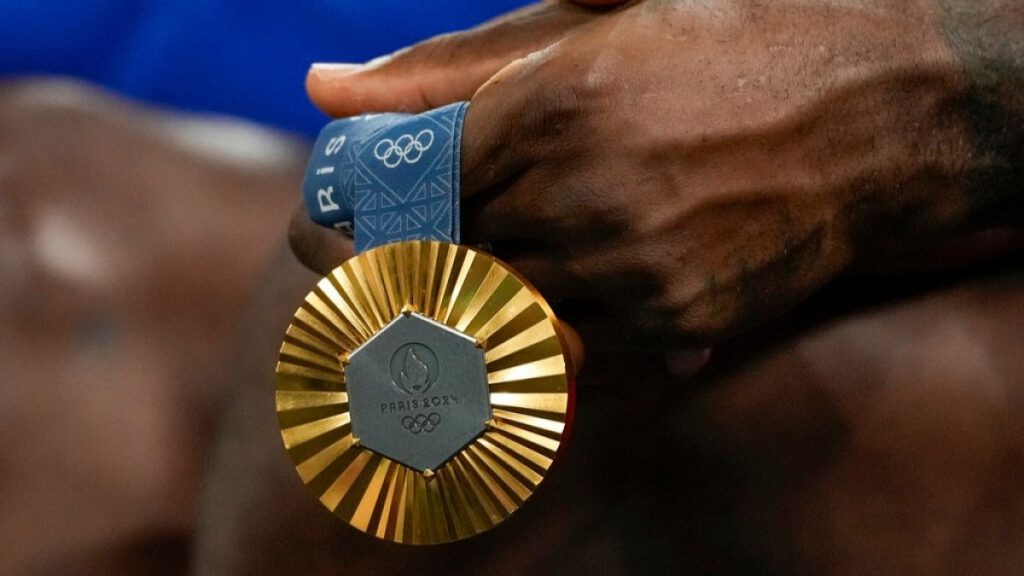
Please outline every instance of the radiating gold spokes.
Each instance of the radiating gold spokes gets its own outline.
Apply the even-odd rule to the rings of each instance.
[[[331,512],[362,531],[383,539],[413,544],[435,544],[466,538],[495,526],[519,508],[544,479],[564,438],[571,401],[571,375],[554,316],[540,295],[506,266],[474,248],[424,241],[392,244],[370,250],[338,267],[308,295],[287,331],[277,366],[277,411],[284,444],[303,482]],[[342,357],[358,347],[410,306],[420,313],[483,342],[494,419],[485,432],[429,477],[353,443]]]

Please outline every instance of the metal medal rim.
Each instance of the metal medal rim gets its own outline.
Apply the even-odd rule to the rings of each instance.
[[[539,487],[561,455],[571,431],[575,399],[574,371],[566,342],[551,307],[529,282],[505,263],[475,248],[434,241],[407,241],[376,247],[345,262],[317,284],[294,315],[278,357],[276,405],[284,445],[302,481],[331,512],[359,530],[386,541],[414,544],[437,544],[461,540],[494,528],[518,510]],[[485,430],[436,471],[419,472],[353,443],[343,359],[400,314],[414,311],[480,340],[487,358],[488,392],[494,416]]]

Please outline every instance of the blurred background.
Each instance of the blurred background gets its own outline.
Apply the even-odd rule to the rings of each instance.
[[[224,113],[313,136],[325,119],[307,103],[303,87],[304,75],[311,62],[362,62],[440,33],[467,28],[528,2],[524,0],[305,0],[295,1],[187,0],[168,2],[149,0],[61,0],[57,1],[5,0],[0,3],[0,76],[61,75],[87,80],[133,98],[192,111]]]

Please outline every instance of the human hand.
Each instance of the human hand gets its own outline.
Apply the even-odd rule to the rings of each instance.
[[[648,0],[596,15],[527,56],[513,60],[473,93],[463,138],[463,233],[470,242],[487,242],[561,307],[560,314],[582,331],[589,347],[672,348],[713,343],[783,312],[859,260],[890,243],[944,233],[963,225],[978,212],[969,195],[984,162],[973,148],[971,129],[959,104],[970,87],[939,26],[940,12],[926,3],[881,9],[795,2],[749,5],[726,2],[701,4]],[[397,72],[339,92],[310,92],[323,109],[351,113],[379,109],[381,100],[350,92],[391,85],[423,87]],[[433,85],[454,87],[412,104],[436,105],[471,94],[458,70],[447,70]]]
[[[346,117],[364,113],[391,111],[419,112],[461,100],[469,100],[477,89],[499,70],[514,60],[550,46],[600,16],[602,11],[626,0],[549,0],[521,8],[465,32],[441,35],[364,64],[315,63],[311,66],[306,79],[307,92],[315,105],[332,117]]]
[[[476,90],[497,71],[514,60],[558,41],[601,14],[603,10],[626,0],[574,0],[543,2],[515,11],[467,32],[439,36],[364,65],[323,63],[312,66],[307,77],[307,90],[314,103],[327,113],[337,117],[377,111],[396,110],[416,112],[454,101],[469,99]],[[300,204],[293,218],[289,236],[293,250],[302,262],[311,268],[325,274],[354,253],[352,239],[309,222],[304,205]],[[572,327],[562,323],[561,328],[576,369],[582,366],[584,357],[583,345]]]
[[[622,0],[579,0],[574,3],[556,0],[531,5],[502,16],[469,31],[439,36],[363,65],[327,63],[312,64],[307,76],[306,86],[311,101],[330,116],[343,117],[378,111],[420,112],[442,105],[471,98],[474,92],[496,72],[518,58],[551,45],[600,16],[600,7],[621,3]],[[297,257],[310,268],[324,275],[355,252],[351,239],[315,224],[309,220],[304,204],[300,203],[291,222],[290,242]],[[592,10],[579,7],[587,4],[598,8]]]

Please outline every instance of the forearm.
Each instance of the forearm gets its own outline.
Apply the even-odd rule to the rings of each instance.
[[[912,260],[975,231],[1024,224],[1024,171],[1022,167],[1024,64],[1022,8],[991,6],[987,14],[999,24],[992,30],[973,2],[970,17],[943,9],[933,0],[920,0],[883,10],[812,3],[774,4],[751,10],[747,20],[755,22],[738,42],[766,48],[725,53],[712,71],[721,88],[710,112],[699,118],[703,140],[680,156],[707,160],[702,164],[685,161],[686,174],[680,177],[687,190],[714,191],[696,199],[686,197],[696,208],[683,210],[675,227],[686,242],[690,233],[715,240],[700,252],[686,251],[686,259],[709,280],[703,288],[677,298],[684,302],[680,333],[700,333],[705,343],[750,327],[787,309],[833,278],[854,270],[890,269],[897,259]],[[745,69],[758,69],[763,85],[738,94],[730,87],[750,84]],[[752,151],[766,151],[764,172],[751,159]],[[742,136],[716,140],[714,134],[729,130]],[[733,167],[727,173],[714,169],[722,165]]]
[[[948,244],[953,238],[992,227],[1020,227],[1024,220],[1024,4],[998,1],[985,2],[929,1],[913,17],[918,26],[934,26],[938,45],[904,52],[890,70],[875,75],[855,98],[859,102],[848,110],[836,158],[846,158],[855,168],[841,172],[839,221],[847,233],[856,268],[886,266],[890,256],[904,262],[908,254],[931,251],[937,244]]]
[[[975,212],[969,215],[985,220],[1001,221],[1016,225],[1023,223],[1024,193],[1024,4],[1017,0],[937,0],[942,18],[943,35],[962,68],[968,84],[960,104],[964,119],[969,127],[973,154],[983,160],[969,176],[967,187],[971,200],[970,209]]]

